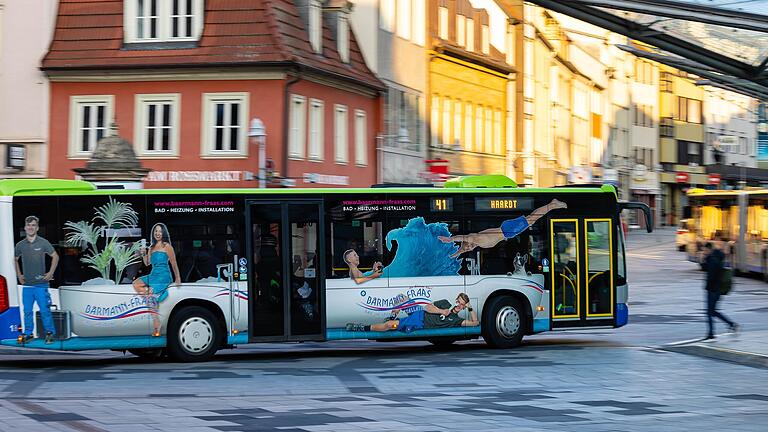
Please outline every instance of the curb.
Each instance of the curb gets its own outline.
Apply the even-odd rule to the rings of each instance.
[[[698,343],[693,345],[668,345],[660,347],[659,349],[667,351],[708,358],[735,363],[751,367],[768,369],[768,356],[764,355],[734,350],[713,346],[705,346]]]

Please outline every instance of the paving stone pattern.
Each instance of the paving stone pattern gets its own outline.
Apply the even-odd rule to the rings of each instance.
[[[764,431],[768,420],[768,369],[661,349],[667,344],[704,335],[702,273],[675,251],[669,231],[645,237],[630,236],[629,272],[631,282],[629,326],[621,329],[546,334],[526,339],[523,347],[515,350],[491,350],[480,342],[469,342],[441,350],[422,342],[395,343],[351,342],[252,345],[220,353],[212,362],[201,364],[148,363],[129,355],[105,351],[76,353],[42,353],[11,349],[0,349],[0,432],[75,431],[95,432],[174,431],[190,432],[249,431],[578,431]],[[768,286],[763,281],[739,278],[734,293],[723,300],[722,309],[744,325],[746,331],[768,331]]]

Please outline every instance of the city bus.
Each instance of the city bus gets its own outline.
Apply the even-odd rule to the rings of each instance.
[[[505,176],[473,176],[453,179],[441,187],[376,187],[361,189],[222,189],[129,190],[98,189],[86,181],[48,179],[0,180],[0,344],[10,347],[76,351],[98,349],[126,351],[144,357],[168,356],[179,361],[199,361],[211,358],[217,350],[247,343],[321,341],[348,339],[386,341],[423,339],[439,345],[482,337],[490,346],[504,348],[520,345],[523,336],[553,330],[620,327],[628,323],[628,284],[620,212],[625,209],[641,209],[652,228],[650,209],[641,203],[618,202],[616,190],[610,185],[552,188],[521,188]],[[38,303],[29,306],[35,329],[25,327],[23,293],[30,285],[21,285],[16,266],[24,261],[16,246],[31,241],[26,228],[31,215],[37,224],[37,236],[49,241],[56,253],[46,254],[45,271],[51,271],[55,254],[58,259],[49,284],[49,301],[55,329],[48,336]]]
[[[695,240],[689,241],[685,248],[690,261],[701,263],[703,259],[703,247],[706,242],[718,243],[726,255],[728,261],[737,272],[761,274],[764,279],[768,279],[768,189],[716,190],[691,189],[688,193],[691,217],[689,224],[691,231],[695,233]]]

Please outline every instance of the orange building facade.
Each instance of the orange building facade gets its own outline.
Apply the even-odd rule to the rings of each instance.
[[[264,125],[268,186],[326,187],[337,186],[367,187],[376,182],[376,137],[381,127],[380,93],[384,87],[366,66],[347,23],[349,3],[306,0],[222,2],[180,2],[191,5],[186,31],[178,32],[177,17],[156,12],[154,34],[151,20],[135,29],[135,20],[150,12],[135,10],[135,2],[62,0],[54,40],[42,66],[51,80],[49,176],[53,178],[76,178],[73,169],[84,167],[100,137],[110,134],[110,125],[115,122],[119,135],[131,142],[143,166],[152,170],[144,180],[144,188],[187,187],[258,187],[260,137],[249,137],[249,123],[258,118]],[[162,29],[163,17],[174,30]]]

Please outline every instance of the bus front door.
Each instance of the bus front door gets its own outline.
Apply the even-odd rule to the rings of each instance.
[[[550,223],[552,272],[550,276],[551,296],[552,328],[584,327],[595,326],[613,326],[615,321],[614,244],[612,219],[607,218],[583,219],[552,219]]]
[[[323,239],[320,202],[284,202],[250,201],[248,215],[249,237],[248,245],[250,269],[248,273],[250,310],[249,317],[249,342],[275,341],[323,340],[325,336],[324,304]]]

